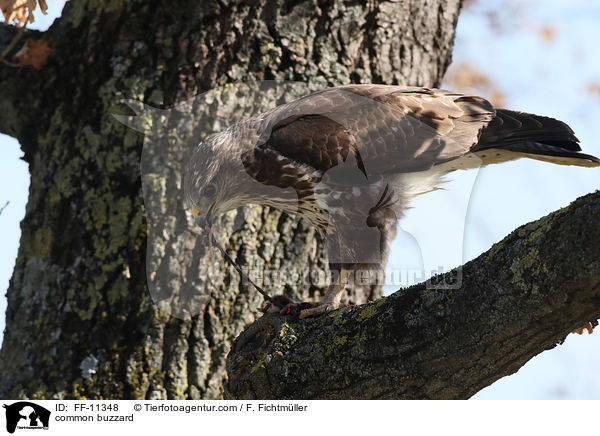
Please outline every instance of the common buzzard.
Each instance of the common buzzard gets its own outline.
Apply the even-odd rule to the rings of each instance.
[[[336,308],[351,273],[359,268],[380,269],[395,233],[396,223],[414,196],[436,189],[444,175],[458,169],[466,169],[526,157],[559,164],[593,167],[600,166],[600,159],[582,153],[572,130],[564,123],[553,118],[495,108],[484,98],[438,89],[377,85],[351,85],[325,89],[235,124],[203,141],[195,149],[185,172],[185,196],[197,214],[214,215],[251,203],[270,206],[299,214],[313,224],[325,237],[331,270],[339,273],[320,304],[301,310],[300,317],[317,315]]]

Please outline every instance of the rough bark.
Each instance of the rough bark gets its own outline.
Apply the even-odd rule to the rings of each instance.
[[[436,278],[429,284],[419,284],[372,303],[343,309],[317,319],[299,321],[291,317],[265,316],[253,324],[236,339],[228,359],[228,395],[235,398],[304,399],[466,399],[503,376],[514,373],[532,357],[559,344],[574,329],[600,317],[600,191],[578,199],[566,208],[519,228],[482,255],[458,269]],[[441,281],[455,283],[459,273],[463,276],[459,289],[442,289],[431,286]]]
[[[312,89],[352,82],[404,83],[437,86],[449,62],[460,0],[415,0],[399,2],[286,1],[282,0],[176,2],[131,0],[115,2],[77,0],[66,3],[63,15],[46,33],[26,36],[46,39],[55,52],[40,71],[0,66],[0,132],[18,137],[30,167],[31,186],[18,257],[8,292],[7,326],[0,356],[0,397],[44,398],[217,398],[222,397],[226,354],[233,339],[254,319],[261,301],[256,292],[238,283],[234,270],[221,266],[211,281],[199,276],[195,268],[183,269],[177,264],[191,249],[171,238],[163,241],[166,273],[198,275],[199,286],[208,296],[197,312],[175,318],[156,304],[147,289],[146,255],[148,227],[141,190],[140,163],[143,136],[119,123],[109,115],[119,98],[132,98],[154,106],[170,107],[201,92],[231,82],[268,79],[307,81]],[[274,265],[289,272],[324,268],[325,261],[314,233],[304,223],[276,212],[256,208],[245,212],[250,219],[228,241],[241,264]],[[352,293],[351,300],[359,303],[379,296],[378,287]],[[294,289],[296,298],[311,298],[319,288]],[[1,27],[0,49],[8,43],[12,27]],[[226,221],[235,219],[234,214],[225,218],[222,240],[229,228]],[[170,189],[177,188],[178,179],[169,179]],[[252,250],[262,244],[273,249]]]

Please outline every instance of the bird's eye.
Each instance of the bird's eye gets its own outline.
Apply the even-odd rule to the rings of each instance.
[[[210,185],[206,185],[202,190],[202,195],[206,197],[211,198],[215,196],[217,191],[216,186],[212,184],[208,184]]]

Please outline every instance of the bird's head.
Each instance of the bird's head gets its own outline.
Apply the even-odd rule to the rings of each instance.
[[[207,138],[194,149],[186,166],[184,177],[184,188],[186,201],[195,218],[214,217],[233,209],[251,204],[267,205],[285,210],[296,211],[298,202],[296,192],[291,188],[283,187],[277,184],[270,184],[254,178],[248,170],[248,156],[254,156],[253,152],[261,137],[258,133],[255,125],[257,121],[251,118],[243,122],[237,123],[222,131]]]
[[[192,216],[196,219],[203,219],[207,220],[214,216],[219,215],[220,213],[217,208],[219,197],[217,184],[211,182],[203,185],[198,191],[198,193],[192,202]],[[201,220],[199,224],[203,224]]]
[[[199,144],[194,150],[186,167],[184,175],[184,190],[187,204],[192,207],[192,215],[196,218],[210,218],[224,213],[241,205],[238,187],[240,183],[237,179],[236,174],[244,173],[236,166],[240,166],[239,157],[234,155],[231,145],[232,141],[227,131],[211,136]]]

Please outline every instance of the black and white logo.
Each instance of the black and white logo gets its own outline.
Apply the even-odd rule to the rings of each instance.
[[[43,407],[31,402],[21,401],[8,405],[4,405],[6,417],[6,428],[9,433],[14,433],[16,429],[48,429],[50,416],[51,412]]]

